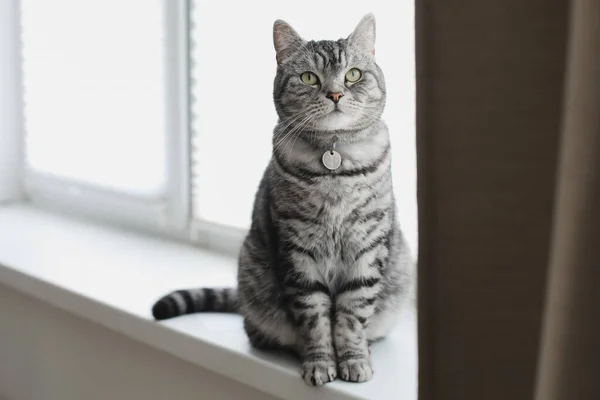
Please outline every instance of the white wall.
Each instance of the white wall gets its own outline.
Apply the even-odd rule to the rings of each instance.
[[[20,60],[18,46],[18,29],[19,19],[18,8],[19,0],[0,0],[0,204],[21,197],[21,145],[22,117],[20,87]]]
[[[7,400],[159,400],[237,400],[276,400],[276,398],[258,391],[130,339],[119,334],[50,306],[0,284],[0,400]]]

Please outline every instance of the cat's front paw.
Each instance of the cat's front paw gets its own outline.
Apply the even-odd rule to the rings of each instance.
[[[338,366],[338,370],[339,376],[342,380],[353,382],[365,382],[371,380],[373,375],[373,370],[371,364],[369,360],[364,358],[358,359],[352,359],[339,362]]]
[[[335,362],[334,360],[322,360],[318,361],[305,361],[302,366],[301,375],[306,383],[312,386],[320,386],[328,382],[335,380],[337,373]]]

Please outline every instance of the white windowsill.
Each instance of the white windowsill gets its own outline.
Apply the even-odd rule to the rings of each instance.
[[[56,215],[27,206],[0,207],[0,282],[85,319],[93,321],[134,339],[250,386],[284,399],[388,399],[415,400],[417,396],[417,350],[415,314],[406,311],[392,335],[372,348],[375,375],[372,381],[359,385],[337,380],[318,389],[307,387],[299,376],[299,362],[286,355],[261,352],[251,348],[243,331],[241,317],[236,315],[196,314],[157,323],[151,319],[150,307],[158,297],[173,289],[209,285],[229,285],[235,282],[235,258],[216,254],[186,245],[97,225]]]

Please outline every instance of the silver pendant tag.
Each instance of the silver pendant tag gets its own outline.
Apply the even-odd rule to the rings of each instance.
[[[333,150],[328,150],[323,154],[322,158],[322,162],[324,166],[330,170],[335,170],[339,168],[341,164],[342,161],[341,156],[337,151]]]

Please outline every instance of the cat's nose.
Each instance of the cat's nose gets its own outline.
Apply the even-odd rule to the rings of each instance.
[[[340,98],[343,97],[343,94],[338,92],[330,92],[326,94],[326,97],[333,101],[336,105],[338,103]]]

